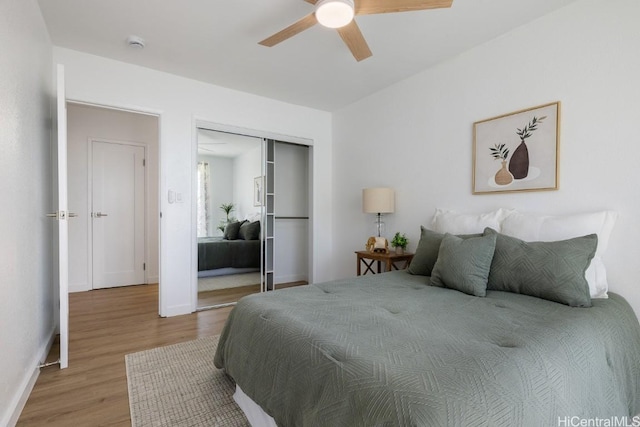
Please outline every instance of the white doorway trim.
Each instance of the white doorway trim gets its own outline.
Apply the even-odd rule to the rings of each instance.
[[[247,128],[219,123],[197,116],[192,116],[191,179],[192,183],[191,194],[197,194],[197,176],[198,128],[264,139],[272,139],[278,141],[307,146],[309,147],[309,172],[310,176],[309,213],[310,222],[308,243],[309,283],[314,283],[314,271],[312,267],[314,259],[313,244],[314,228],[313,213],[315,212],[313,200],[313,194],[315,185],[313,163],[313,151],[314,139],[276,133],[270,131]],[[192,295],[192,313],[198,310],[198,255],[197,230],[197,211],[195,197],[192,197],[191,210],[191,237],[192,241],[191,254],[191,275],[190,279]]]
[[[144,149],[144,158],[148,160],[148,144],[139,142],[116,140],[101,138],[88,138],[87,145],[87,200],[88,204],[87,209],[88,214],[92,212],[93,200],[93,142],[141,147]],[[144,167],[144,174],[145,178],[144,193],[144,263],[149,266],[150,245],[149,241],[150,237],[148,216],[149,206],[149,167]],[[88,255],[87,266],[89,285],[90,289],[95,289],[94,285],[93,264],[93,223],[90,218],[87,222],[87,251]],[[144,274],[144,283],[148,285],[148,271],[145,267]]]
[[[158,152],[157,156],[158,178],[158,209],[159,213],[158,230],[158,275],[157,279],[158,283],[158,312],[160,316],[166,317],[166,310],[164,306],[162,271],[162,262],[164,249],[162,242],[163,233],[162,216],[162,197],[163,188],[162,178],[164,169],[162,152],[163,138],[162,127],[164,110],[143,107],[135,105],[117,104],[108,104],[75,98],[67,98],[65,103],[79,105],[90,106],[152,116],[157,117],[158,133],[157,148]]]
[[[95,107],[119,111],[145,115],[157,117],[160,119],[163,112],[162,110],[157,110],[126,106],[104,104],[87,101],[84,101],[76,99],[67,99],[67,104],[72,104],[84,106]]]
[[[309,146],[313,146],[313,140],[308,138],[294,136],[259,130],[235,126],[229,125],[208,121],[204,119],[195,118],[195,128],[205,128],[210,130],[223,132],[247,136],[274,140],[296,144]],[[195,138],[197,149],[197,132]]]

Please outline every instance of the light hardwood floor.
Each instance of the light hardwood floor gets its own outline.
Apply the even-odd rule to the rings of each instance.
[[[161,346],[219,334],[232,307],[167,318],[158,318],[158,285],[142,285],[70,294],[70,314],[69,369],[61,370],[56,366],[43,368],[35,386],[18,422],[17,426],[130,426],[130,418],[124,358],[126,354]],[[57,360],[58,348],[53,348],[49,359]]]
[[[71,426],[75,427],[94,426],[131,426],[124,356],[130,353],[219,334],[232,308],[228,307],[168,318],[158,317],[158,285],[141,285],[69,294],[70,317],[69,368],[61,370],[56,365],[42,369],[40,375],[18,422],[17,426]],[[47,360],[56,360],[58,356],[58,347],[54,345]],[[297,282],[276,286],[282,288],[306,284],[306,282]],[[245,293],[251,293],[253,289],[247,289]]]

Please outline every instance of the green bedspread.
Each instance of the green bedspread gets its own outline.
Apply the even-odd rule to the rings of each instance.
[[[402,271],[287,289],[243,298],[228,317],[215,358],[215,366],[225,369],[243,390],[282,426],[558,426],[559,417],[607,418],[640,414],[640,326],[631,308],[623,298],[611,293],[609,300],[595,300],[592,308],[574,308],[529,296],[489,290],[486,298],[473,297],[453,290],[428,286],[429,278]]]

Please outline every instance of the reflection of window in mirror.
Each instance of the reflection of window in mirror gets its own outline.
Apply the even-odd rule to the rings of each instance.
[[[197,167],[197,237],[204,237],[209,235],[210,225],[210,179],[209,162],[199,161]]]

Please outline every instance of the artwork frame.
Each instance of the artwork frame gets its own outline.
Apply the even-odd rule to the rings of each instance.
[[[264,176],[259,176],[254,178],[254,187],[253,189],[254,195],[253,199],[254,201],[253,205],[257,207],[264,205]]]
[[[561,102],[557,101],[474,122],[473,130],[473,152],[472,195],[484,194],[507,193],[527,191],[551,191],[559,189],[559,159]],[[501,164],[496,164],[496,160],[500,160]]]

